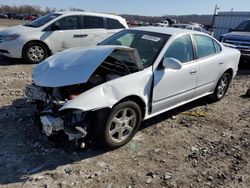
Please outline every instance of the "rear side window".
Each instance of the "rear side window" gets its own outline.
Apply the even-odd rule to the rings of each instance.
[[[190,35],[185,35],[176,39],[171,43],[166,52],[164,56],[166,58],[174,58],[178,60],[183,63],[191,61],[194,59],[193,56],[193,48],[191,39]]]
[[[214,39],[213,41],[216,53],[219,53],[221,51],[221,47]]]
[[[250,30],[250,21],[249,20],[245,20],[247,21],[244,21],[237,26],[234,30],[237,31],[242,31],[249,32]]]
[[[213,39],[207,36],[199,35],[194,35],[194,39],[196,46],[197,54],[198,58],[201,58],[209,56],[216,53],[215,51],[214,42],[213,44]]]
[[[125,28],[118,20],[107,18],[107,29],[121,29]]]
[[[92,16],[85,16],[83,17],[84,23],[84,28],[87,29],[93,29],[100,28],[104,28],[104,21],[102,17]]]

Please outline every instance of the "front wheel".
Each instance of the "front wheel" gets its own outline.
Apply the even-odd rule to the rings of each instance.
[[[23,54],[23,58],[30,63],[39,63],[48,57],[48,51],[46,47],[41,43],[37,42],[30,42],[24,47]]]
[[[102,140],[102,145],[103,145],[110,148],[116,148],[120,147],[130,141],[133,137],[138,129],[141,122],[141,112],[140,108],[137,103],[136,103],[132,101],[127,101],[120,103],[113,107],[109,115],[105,124],[100,131],[99,136],[101,133],[103,139]]]
[[[219,80],[217,84],[213,94],[212,93],[212,97],[214,101],[218,101],[222,99],[225,95],[228,89],[230,83],[231,77],[229,73],[224,73]]]

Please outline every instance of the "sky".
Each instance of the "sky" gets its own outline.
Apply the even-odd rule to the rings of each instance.
[[[102,12],[120,14],[130,14],[137,15],[154,16],[175,15],[198,14],[213,14],[216,3],[221,8],[217,11],[231,11],[233,8],[233,11],[250,11],[250,0],[0,0],[0,4],[7,5],[17,5],[15,6],[24,5],[37,5],[43,7],[54,7],[58,9],[69,9],[70,7],[79,8],[88,11]]]

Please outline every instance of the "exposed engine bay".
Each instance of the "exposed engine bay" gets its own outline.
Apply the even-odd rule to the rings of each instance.
[[[118,60],[116,50],[101,63],[89,78],[87,82],[85,83],[70,85],[59,87],[46,87],[38,86],[34,84],[27,86],[26,90],[26,94],[37,106],[38,112],[42,126],[43,131],[47,136],[51,136],[59,131],[63,131],[67,135],[69,140],[84,138],[87,134],[91,120],[90,112],[85,112],[81,110],[74,109],[68,110],[59,110],[63,105],[69,101],[74,99],[81,94],[92,88],[104,83],[121,77],[139,71],[138,67],[133,63],[122,60]]]

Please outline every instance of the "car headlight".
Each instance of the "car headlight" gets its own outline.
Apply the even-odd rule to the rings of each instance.
[[[13,35],[3,35],[2,41],[4,42],[13,40],[17,39],[20,35],[16,34],[11,34]]]

